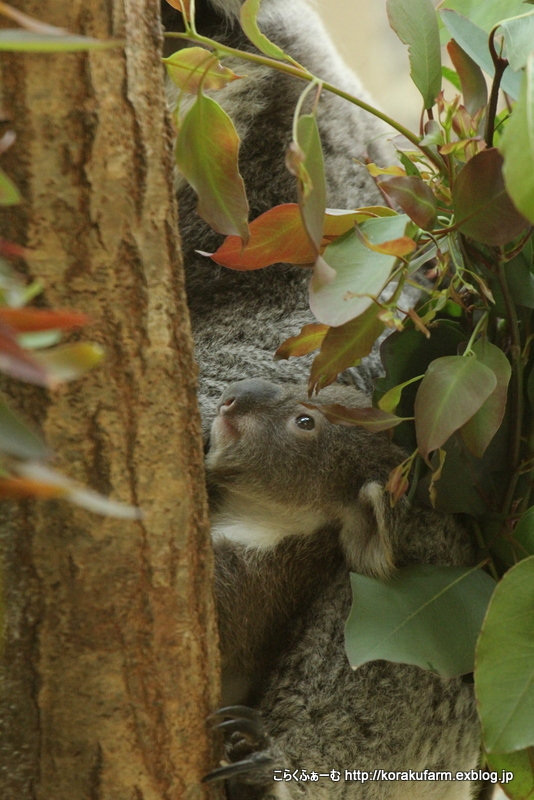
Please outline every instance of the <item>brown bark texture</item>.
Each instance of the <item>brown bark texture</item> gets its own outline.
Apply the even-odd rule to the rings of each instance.
[[[153,0],[17,0],[16,7],[44,21],[95,37],[120,40],[124,46],[86,54],[2,54],[4,104],[19,138],[1,163],[21,190],[25,202],[9,214],[10,237],[35,250],[27,265],[29,277],[43,280],[45,305],[87,311],[95,322],[78,337],[101,342],[107,354],[103,365],[82,379],[51,392],[8,382],[15,404],[40,425],[62,471],[105,494],[138,505],[145,515],[139,523],[100,517],[62,502],[3,503],[0,531],[6,616],[0,710],[0,797],[5,800],[198,800],[209,796],[199,777],[214,766],[206,718],[217,704],[217,642],[211,584],[212,565],[204,491],[192,347],[179,257],[169,127],[164,105],[158,4]]]

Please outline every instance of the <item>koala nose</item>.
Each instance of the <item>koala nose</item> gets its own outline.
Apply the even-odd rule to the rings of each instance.
[[[282,395],[282,389],[278,386],[267,381],[259,379],[248,379],[231,384],[224,392],[218,404],[218,411],[221,415],[225,415],[233,413],[244,413],[258,408],[264,405],[270,401],[275,400]]]

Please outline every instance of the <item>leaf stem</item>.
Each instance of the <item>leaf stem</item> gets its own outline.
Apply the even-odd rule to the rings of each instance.
[[[519,466],[523,417],[523,367],[521,342],[519,326],[515,305],[510,290],[506,276],[504,262],[500,260],[498,266],[497,277],[506,308],[506,314],[510,332],[511,342],[510,352],[512,364],[512,425],[510,451],[510,464],[513,474],[508,487],[503,505],[503,512],[506,516],[510,512],[519,475]]]
[[[326,90],[340,97],[370,113],[384,122],[406,138],[426,156],[439,170],[443,170],[443,164],[440,158],[434,154],[430,148],[420,144],[420,138],[401,124],[379,110],[353,95],[315,76],[304,68],[296,67],[266,56],[251,53],[227,46],[199,34],[171,32],[166,32],[165,37],[197,42],[203,44],[224,56],[230,56],[267,66],[302,80],[309,82],[321,83]]]
[[[485,134],[484,138],[488,148],[493,147],[493,139],[499,92],[502,76],[508,64],[508,60],[501,57],[495,50],[494,41],[495,32],[499,26],[495,26],[492,30],[489,37],[489,47],[495,70],[487,113]]]

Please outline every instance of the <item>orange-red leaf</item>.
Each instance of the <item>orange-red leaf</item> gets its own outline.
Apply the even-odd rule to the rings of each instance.
[[[253,270],[262,268],[274,263],[286,263],[312,265],[315,259],[315,253],[303,227],[298,204],[291,203],[277,206],[256,218],[250,225],[250,240],[244,248],[239,236],[229,236],[211,257],[217,263],[236,270]]]
[[[0,312],[0,320],[8,324],[17,332],[31,332],[47,330],[67,330],[89,324],[90,318],[85,314],[77,312],[31,308],[15,308],[1,307]]]
[[[7,478],[0,478],[0,498],[5,498],[22,499],[31,498],[50,499],[65,496],[67,492],[66,488],[55,485],[44,483],[30,479],[13,477]]]
[[[408,236],[403,236],[396,239],[387,241],[380,244],[373,244],[365,234],[356,226],[357,234],[363,243],[370,249],[376,252],[397,257],[403,257],[413,252],[417,246],[416,242]]]

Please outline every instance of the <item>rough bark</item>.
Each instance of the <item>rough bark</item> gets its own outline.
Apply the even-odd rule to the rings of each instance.
[[[50,393],[18,385],[12,393],[29,416],[37,419],[64,472],[101,492],[140,506],[145,516],[139,524],[102,518],[60,502],[4,504],[1,537],[7,622],[0,705],[0,795],[3,800],[180,800],[207,796],[198,779],[214,765],[205,720],[217,701],[216,638],[210,580],[212,568],[202,476],[202,456],[194,391],[195,374],[176,230],[168,124],[163,105],[158,5],[154,0],[19,0],[16,7],[42,20],[92,37],[121,39],[125,47],[88,54],[4,56],[4,101],[19,139],[2,164],[20,188],[26,202],[13,213],[11,234],[36,252],[27,265],[29,277],[43,280],[45,305],[87,311],[95,324],[81,335],[103,343],[107,360],[87,377]]]

